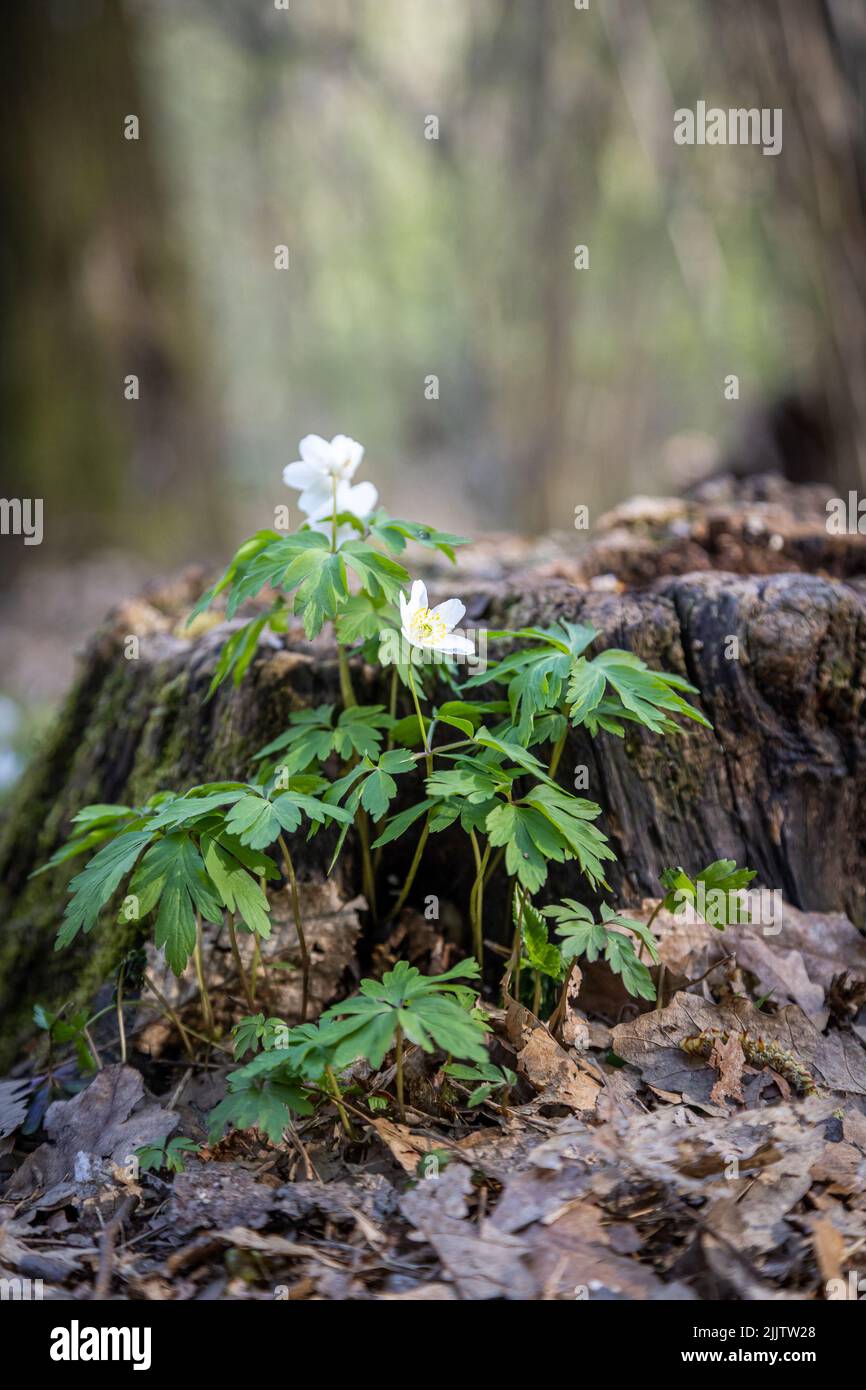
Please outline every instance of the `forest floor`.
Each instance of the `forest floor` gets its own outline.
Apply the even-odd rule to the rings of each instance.
[[[662,911],[655,920],[662,965],[654,970],[661,1004],[632,1000],[602,961],[575,975],[559,1040],[523,1003],[489,1004],[493,1061],[513,1069],[518,1080],[507,1097],[468,1106],[469,1087],[442,1073],[443,1056],[407,1051],[405,1124],[397,1117],[393,1067],[375,1075],[362,1063],[343,1075],[349,1133],[329,1104],[297,1123],[277,1145],[251,1130],[206,1147],[206,1115],[225,1093],[230,1025],[248,1010],[229,986],[215,996],[218,1039],[185,1057],[176,1028],[143,1005],[127,1019],[125,1065],[113,1010],[97,1043],[101,1067],[76,1095],[76,1066],[59,1052],[48,1067],[36,1053],[0,1085],[0,1278],[42,1279],[44,1298],[330,1300],[818,1299],[855,1297],[866,1239],[866,942],[845,917],[788,910],[783,938],[749,924],[720,932],[699,921],[686,925]],[[407,954],[425,971],[449,965],[451,949],[432,925],[408,910],[378,951],[378,969]],[[138,1172],[129,1156],[168,1131],[202,1145],[181,1172]],[[206,1026],[195,994],[177,1007],[185,1027],[199,1034]]]

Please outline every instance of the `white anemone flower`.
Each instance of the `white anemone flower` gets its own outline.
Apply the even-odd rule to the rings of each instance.
[[[334,486],[349,485],[364,456],[364,446],[346,435],[337,435],[329,442],[319,436],[310,434],[304,437],[299,444],[300,459],[286,466],[283,471],[283,480],[286,485],[301,490],[300,509],[312,517],[323,515],[333,508]],[[372,489],[371,484],[361,485]]]
[[[349,512],[365,523],[377,505],[378,495],[375,486],[367,481],[353,486],[347,483],[338,483],[336,496],[337,514]],[[333,517],[334,497],[306,519],[310,528],[325,535],[336,550],[346,541],[359,539],[359,532],[353,524],[347,523],[337,526],[335,542]]]
[[[475,649],[471,640],[452,631],[465,614],[465,606],[459,599],[451,598],[431,609],[428,604],[427,588],[422,581],[414,581],[408,601],[401,593],[400,602],[403,637],[413,646],[452,655],[475,655]]]

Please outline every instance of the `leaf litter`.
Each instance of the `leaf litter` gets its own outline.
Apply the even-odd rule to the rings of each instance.
[[[115,1297],[138,1299],[564,1300],[821,1299],[858,1264],[866,1235],[866,944],[846,918],[791,910],[783,941],[741,928],[725,933],[657,918],[664,1006],[629,1000],[610,973],[592,966],[574,980],[558,1036],[517,1000],[490,1009],[491,1061],[517,1075],[513,1092],[468,1108],[468,1090],[442,1071],[445,1056],[406,1049],[406,1123],[393,1108],[393,1067],[376,1074],[358,1063],[343,1076],[352,1135],[328,1112],[302,1118],[277,1146],[255,1131],[207,1145],[205,1113],[224,1092],[228,1057],[201,1048],[193,1068],[170,1035],[153,1031],[130,1065],[109,1062],[77,1096],[53,1102],[34,1141],[22,1135],[28,1087],[20,1075],[0,1083],[2,1191],[0,1195],[0,1277],[41,1277],[46,1299],[87,1299],[102,1279]],[[201,1146],[182,1173],[138,1172],[130,1156],[178,1132]],[[439,936],[419,928],[406,913],[394,930],[443,969],[450,963]],[[339,970],[353,971],[354,920],[325,895],[322,932],[333,919],[346,943]],[[317,999],[326,1004],[341,990],[331,958],[330,974],[316,981]],[[196,1004],[177,1001],[189,1023]],[[288,976],[274,988],[297,988]],[[107,1248],[104,1229],[117,1227]]]

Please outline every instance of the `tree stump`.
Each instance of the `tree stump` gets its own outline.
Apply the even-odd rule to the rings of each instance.
[[[592,623],[600,632],[599,645],[630,647],[651,665],[688,676],[714,732],[693,726],[680,738],[658,738],[637,727],[624,738],[573,731],[559,766],[561,783],[599,802],[617,861],[607,877],[621,905],[658,892],[659,871],[673,863],[693,870],[726,855],[757,870],[756,885],[779,890],[797,908],[845,912],[861,928],[866,920],[866,893],[860,869],[866,836],[866,732],[862,716],[866,667],[866,537],[827,534],[824,491],[769,480],[717,481],[694,500],[638,499],[600,521],[591,540],[491,538],[472,547],[447,579],[447,592],[462,594],[474,627],[545,623],[557,617]],[[311,644],[294,628],[285,638],[266,637],[240,688],[222,687],[210,704],[204,700],[220,648],[233,625],[183,627],[207,576],[196,572],[119,606],[83,654],[79,676],[5,815],[0,842],[0,995],[7,1060],[29,1030],[32,1005],[92,997],[131,941],[133,930],[105,922],[63,954],[52,950],[69,880],[82,864],[75,861],[33,881],[28,877],[69,834],[71,817],[87,802],[137,802],[160,788],[180,789],[208,779],[248,776],[252,755],[284,728],[291,710],[338,699],[337,657],[326,633]],[[435,836],[415,889],[418,902],[431,891],[464,914],[472,870],[460,838]],[[325,835],[297,845],[301,877],[321,880],[331,841]],[[359,866],[350,844],[335,873],[338,888],[347,901],[359,891]],[[383,700],[383,672],[367,666],[355,671],[360,700]],[[550,888],[589,900],[575,864],[557,867]],[[413,848],[388,847],[379,866],[383,892]],[[427,573],[434,593],[445,572],[436,566]],[[138,637],[138,659],[127,659],[129,635]]]

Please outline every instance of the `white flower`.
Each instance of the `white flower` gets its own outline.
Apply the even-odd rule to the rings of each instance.
[[[438,651],[444,654],[476,654],[472,641],[452,631],[465,614],[465,606],[460,600],[452,598],[430,609],[425,584],[420,581],[414,581],[408,601],[401,593],[400,602],[403,635],[409,643],[420,648]]]
[[[378,499],[377,489],[371,482],[362,482],[353,486],[347,482],[338,482],[336,488],[336,513],[350,512],[362,520],[366,520],[375,509]],[[335,497],[332,486],[329,490],[327,499],[315,506],[309,503],[305,505],[306,491],[299,500],[299,506],[306,512],[310,524],[333,519],[335,504]]]
[[[283,481],[289,486],[300,490],[299,507],[311,517],[324,516],[333,506],[333,492],[335,482],[339,490],[342,484],[350,492],[356,491],[348,486],[363,458],[364,448],[360,443],[344,435],[337,435],[329,442],[316,435],[308,435],[300,441],[299,450],[302,458],[286,466],[283,471]],[[370,483],[359,485],[376,493]]]

